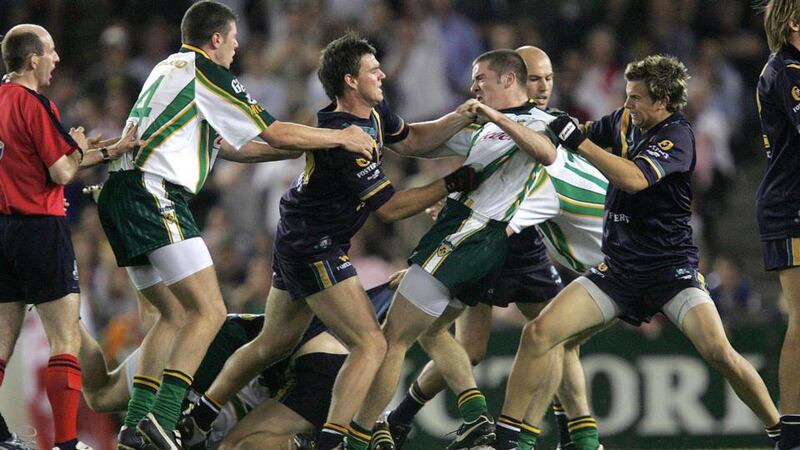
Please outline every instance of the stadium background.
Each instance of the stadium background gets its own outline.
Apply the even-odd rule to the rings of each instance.
[[[697,137],[697,166],[694,180],[696,241],[703,251],[702,265],[720,311],[737,347],[759,368],[775,396],[777,360],[784,321],[777,277],[763,272],[754,215],[754,194],[764,167],[753,94],[758,74],[768,55],[761,19],[749,0],[225,0],[239,13],[239,48],[233,68],[250,93],[277,118],[314,125],[315,111],[327,103],[315,73],[320,48],[347,29],[357,29],[376,46],[387,77],[383,85],[392,106],[408,121],[431,119],[451,109],[467,97],[472,59],[485,50],[535,44],[548,52],[555,66],[555,91],[551,104],[583,119],[597,118],[621,105],[624,98],[623,70],[627,61],[656,52],[675,54],[688,65],[692,76],[687,112]],[[759,424],[668,324],[660,321],[638,330],[619,327],[587,346],[584,352],[594,403],[607,448],[706,448],[765,447]],[[52,33],[61,59],[47,94],[59,106],[67,126],[85,126],[90,135],[117,136],[142,83],[152,66],[179,47],[179,22],[189,0],[0,0],[0,33],[21,22],[40,23]],[[193,207],[214,258],[228,308],[233,312],[261,312],[270,283],[270,248],[277,218],[277,199],[304,164],[301,160],[246,166],[219,161]],[[116,268],[93,205],[79,193],[82,186],[102,181],[105,169],[84,170],[67,190],[83,295],[82,319],[90,325],[112,361],[121,361],[140,341],[134,293],[123,270]],[[47,361],[46,344],[31,314],[0,395],[0,408],[23,435],[37,427],[42,441],[48,436],[46,398],[38,386],[39,364]],[[371,220],[354,239],[351,256],[365,286],[377,285],[402,266],[406,255],[431,222],[423,216],[390,226]],[[503,383],[516,347],[520,319],[513,309],[498,310],[491,356],[476,373],[495,407],[502,401]],[[387,154],[384,166],[395,184],[402,188],[418,185],[447,172],[457,162],[404,160]],[[451,401],[437,400],[421,417],[421,431],[438,437],[457,427]],[[114,425],[86,414],[82,426],[95,434],[99,449]],[[435,440],[419,439],[413,448],[438,447]]]

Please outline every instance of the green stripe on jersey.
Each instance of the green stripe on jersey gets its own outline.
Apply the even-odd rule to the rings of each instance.
[[[569,198],[581,203],[597,205],[601,207],[605,204],[605,193],[599,193],[583,188],[579,187],[557,178],[551,177],[557,192],[562,196]]]
[[[566,163],[565,168],[580,176],[582,178],[595,184],[599,187],[605,191],[607,191],[608,187],[608,181],[604,179],[600,178],[581,170],[576,167]],[[577,156],[569,152],[567,156],[570,162],[574,162]]]
[[[199,192],[205,181],[209,171],[209,161],[211,156],[212,148],[209,141],[210,128],[207,122],[204,119],[200,124],[200,137],[198,145],[199,171],[198,178],[198,182],[196,186],[195,192]]]
[[[511,219],[524,199],[536,193],[544,184],[548,177],[546,173],[542,168],[542,165],[537,163],[533,167],[525,184],[510,207],[505,211],[503,220],[507,221]]]
[[[172,120],[175,116],[186,108],[186,106],[193,102],[195,97],[194,84],[194,80],[191,80],[176,96],[142,134],[141,140],[145,141],[149,139],[161,128]]]
[[[178,116],[163,129],[153,136],[145,146],[141,147],[139,154],[134,163],[137,167],[142,167],[154,150],[156,148],[177,131],[190,122],[197,116],[197,107],[192,103],[191,106]]]
[[[201,71],[198,66],[196,70],[198,81],[212,92],[222,99],[225,100],[245,114],[261,131],[265,130],[274,120],[258,104],[250,105],[218,85],[213,82],[205,72]],[[267,118],[261,117],[261,113],[265,113]]]
[[[554,245],[560,255],[562,255],[570,266],[572,270],[581,273],[585,271],[586,267],[578,261],[576,257],[573,255],[565,235],[558,225],[550,221],[546,221],[539,225],[539,229],[543,232],[544,236]]]

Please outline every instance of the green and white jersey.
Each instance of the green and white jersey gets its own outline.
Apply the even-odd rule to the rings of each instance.
[[[144,172],[154,174],[195,194],[201,189],[216,158],[221,138],[238,149],[267,129],[274,120],[247,92],[231,72],[209,59],[207,54],[198,48],[184,44],[180,50],[155,66],[146,81],[138,98],[131,111],[127,123],[138,125],[137,136],[143,143],[140,148],[111,163],[109,171],[138,169]]]
[[[608,182],[604,175],[583,157],[571,153],[559,145],[555,162],[549,166],[537,165],[533,187],[516,212],[509,225],[516,232],[531,226],[537,226],[542,235],[551,256],[561,264],[579,273],[602,262],[603,256],[601,249],[605,199]]]
[[[445,148],[467,157],[463,165],[476,164],[482,167],[483,179],[478,188],[468,193],[452,193],[450,197],[468,206],[479,218],[509,221],[514,215],[520,205],[533,189],[539,164],[523,150],[519,148],[509,135],[494,123],[487,123],[482,126],[473,125],[456,134],[445,144]],[[546,124],[556,117],[535,107],[533,102],[530,101],[523,106],[502,111],[507,117],[535,131],[547,131]]]

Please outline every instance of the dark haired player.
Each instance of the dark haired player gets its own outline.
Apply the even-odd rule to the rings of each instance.
[[[350,353],[336,381],[327,422],[321,431],[320,450],[329,450],[340,444],[346,434],[365,449],[370,439],[372,424],[363,427],[350,423],[385,355],[385,339],[354,268],[347,257],[351,238],[373,211],[382,221],[392,222],[418,213],[453,191],[470,191],[477,183],[477,173],[470,167],[461,168],[444,178],[423,187],[396,192],[381,166],[383,146],[389,144],[400,153],[417,154],[432,151],[472,120],[464,107],[435,121],[408,125],[391,111],[383,99],[382,82],[385,77],[375,56],[375,49],[365,40],[349,34],[329,43],[322,55],[319,78],[333,103],[318,113],[319,128],[340,129],[353,125],[363,128],[378,144],[370,159],[337,149],[307,153],[305,170],[281,199],[281,215],[274,248],[273,283],[267,302],[267,319],[260,335],[233,356],[193,413],[193,417],[214,413],[256,374],[285,355],[293,348],[315,313],[348,347]]]

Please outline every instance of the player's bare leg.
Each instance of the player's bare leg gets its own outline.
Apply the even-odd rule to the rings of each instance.
[[[220,444],[219,450],[258,449],[268,449],[285,448],[293,434],[314,431],[314,426],[294,411],[277,401],[270,399],[246,415],[228,434]]]
[[[0,387],[4,378],[6,366],[9,361],[20,333],[25,317],[25,304],[21,300],[20,302],[0,303]],[[22,443],[17,437],[7,430],[7,424],[0,413],[0,426],[3,430],[3,434],[0,438],[0,446],[4,443],[11,445],[18,444],[22,445]]]
[[[223,369],[204,395],[220,405],[227,402],[249,382],[267,367],[289,355],[294,347],[300,340],[312,317],[312,312],[305,302],[292,300],[287,291],[272,287],[268,295],[265,310],[265,321],[262,330],[255,339],[237,350],[227,361]]]
[[[779,422],[779,416],[776,408],[763,381],[753,366],[732,347],[726,335],[716,307],[711,303],[704,303],[694,307],[686,313],[683,323],[683,332],[695,346],[704,359],[724,376],[739,397],[756,415],[766,427],[771,427]]]
[[[780,271],[780,279],[788,314],[788,326],[781,353],[779,369],[780,402],[782,413],[782,437],[784,445],[793,446],[800,445],[800,380],[798,374],[800,374],[800,266]]]
[[[96,412],[105,413],[120,412],[126,410],[129,398],[127,383],[125,375],[127,360],[113,371],[109,372],[107,362],[100,346],[82,323],[81,326],[81,347],[79,355],[79,360],[82,371],[82,378],[83,394],[89,407]]]
[[[308,304],[320,320],[347,345],[350,353],[340,371],[333,389],[331,404],[327,421],[334,424],[348,425],[364,401],[373,378],[384,359],[387,347],[386,342],[370,301],[357,277],[351,277],[329,288],[307,297]],[[370,428],[373,421],[367,423],[357,422]]]
[[[602,325],[604,321],[603,315],[593,299],[583,286],[573,282],[564,289],[544,309],[539,316],[525,326],[507,385],[505,400],[502,412],[503,416],[514,417],[525,416],[528,422],[520,435],[520,443],[524,439],[535,440],[545,407],[540,417],[528,411],[529,402],[520,402],[519,399],[530,399],[532,395],[543,396],[549,402],[558,384],[553,382],[551,375],[558,374],[552,366],[553,363],[561,364],[561,349],[555,356],[549,352],[569,339],[586,331]],[[531,373],[548,375],[531,377]]]

